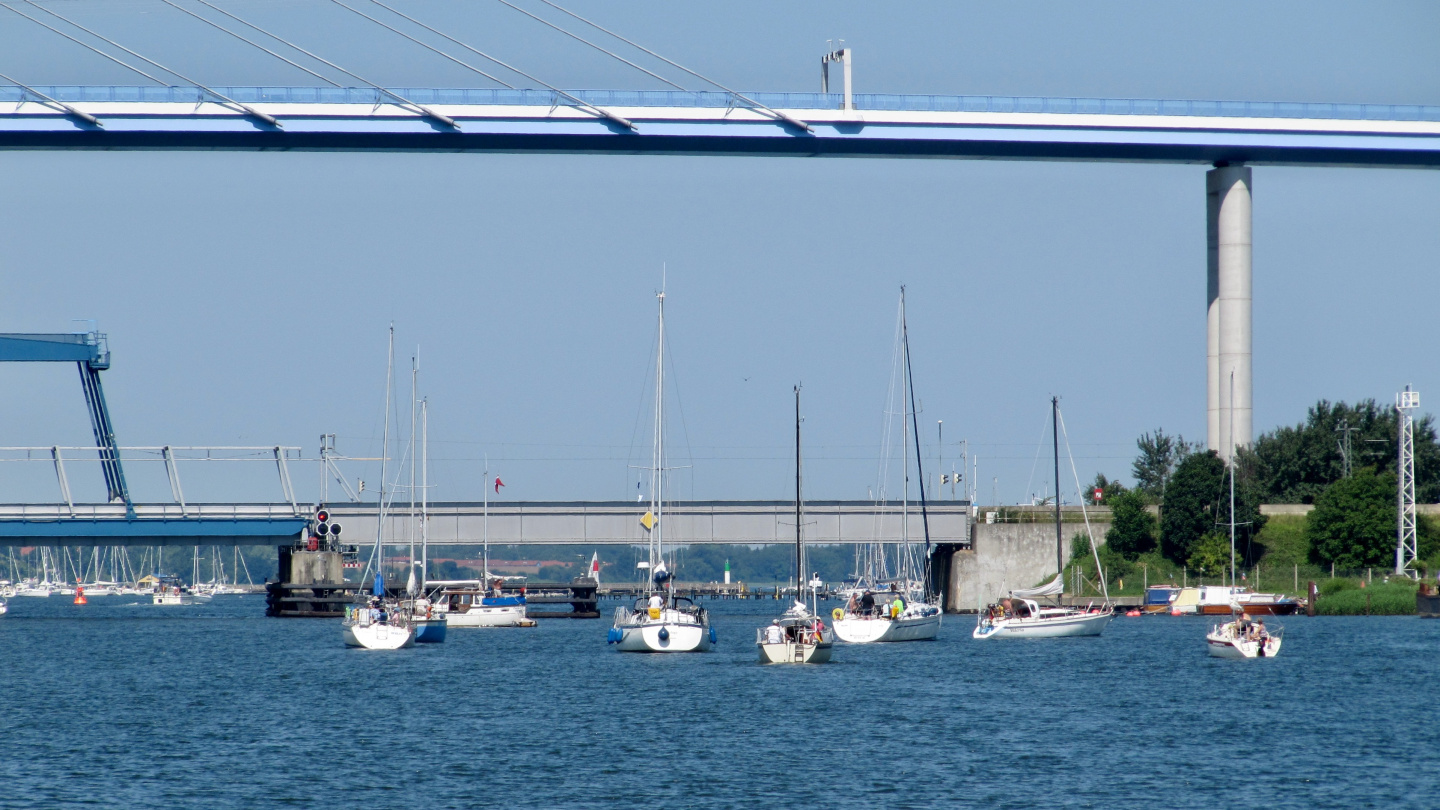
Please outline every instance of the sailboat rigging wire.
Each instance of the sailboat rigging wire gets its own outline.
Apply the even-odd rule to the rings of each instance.
[[[188,15],[229,35],[290,65],[335,87],[342,86],[333,80],[251,40],[238,33],[200,15],[169,0],[160,1]]]
[[[760,103],[709,78],[620,35],[549,0],[540,1],[588,25],[628,44],[668,64],[720,89],[755,109],[767,113],[775,118],[807,133],[813,133],[813,129],[809,124]]]
[[[1033,484],[1035,472],[1038,465],[1038,458],[1043,448],[1044,433],[1048,432],[1047,427],[1043,422],[1048,421],[1042,419],[1042,428],[1041,435],[1036,444],[1036,452],[1032,464],[1032,469],[1026,487],[1026,495],[1032,498],[1033,504]],[[991,456],[992,459],[996,457]]]
[[[1091,549],[1097,566],[1097,577],[1100,581],[1103,595],[1108,606],[1110,599],[1108,593],[1108,585],[1103,568],[1098,557],[1098,552],[1085,504],[1072,451],[1068,439],[1068,433],[1057,404],[1056,413],[1065,442],[1067,453],[1075,482],[1078,500],[1081,508]],[[1059,499],[1058,482],[1057,483],[1057,504]]]
[[[68,104],[59,101],[28,86],[23,84],[3,73],[0,73],[0,78],[20,88],[26,93],[36,97],[38,103],[51,108],[80,119],[94,126],[103,126],[95,116],[79,110]]]
[[[219,104],[252,117],[277,128],[282,127],[278,120],[249,106],[234,100],[173,70],[91,30],[58,13],[37,4],[32,0],[22,0],[28,4],[89,34],[161,70],[177,77],[219,100]],[[150,77],[162,85],[167,83]]]
[[[460,129],[455,121],[424,106],[411,101],[334,63],[327,60],[252,23],[205,0],[196,0],[204,5],[301,53],[365,84],[396,101],[401,108],[419,115],[430,118],[454,129]]]
[[[447,59],[508,88],[514,89],[512,85],[508,84],[484,71],[397,29],[369,15],[338,0],[332,0],[332,2],[402,37]]]
[[[417,20],[378,0],[371,0],[371,2],[463,48],[528,79],[542,85],[553,92],[575,103],[579,108],[618,124],[629,130],[636,131],[636,126],[626,119],[582,100],[521,70]]]
[[[566,29],[536,15],[505,0],[496,0],[499,2],[547,26],[644,73],[678,90],[685,91],[685,88],[621,56]]]
[[[923,566],[924,573],[923,592],[927,602],[930,597],[930,561],[931,545],[928,521],[928,510],[926,500],[922,458],[918,432],[918,412],[916,411],[911,356],[908,340],[908,324],[902,319],[902,329],[904,337],[904,354],[906,366],[905,376],[909,383],[908,387],[911,407],[911,422],[913,427],[916,452],[917,478],[919,483],[922,524],[925,540],[925,554]],[[904,299],[904,289],[902,285],[902,303]]]

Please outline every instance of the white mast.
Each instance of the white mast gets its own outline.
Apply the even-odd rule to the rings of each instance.
[[[663,396],[664,344],[664,315],[663,308],[665,296],[663,282],[662,289],[657,295],[658,309],[658,326],[654,429],[651,477],[651,512],[654,522],[651,531],[650,556],[650,579],[652,589],[654,584],[654,573],[663,562],[663,523],[662,518],[664,483],[664,400]]]
[[[375,549],[371,556],[376,559],[376,572],[383,577],[383,530],[385,514],[386,475],[388,458],[388,440],[390,424],[389,420],[393,379],[394,337],[394,327],[392,322],[389,329],[389,342],[388,347],[384,423],[382,442],[381,470],[377,512],[377,525]]]
[[[420,571],[420,590],[423,594],[425,589],[428,567],[428,414],[428,399],[422,399],[420,404],[421,410],[422,451],[421,470],[421,500],[420,525],[422,545],[422,557]]]
[[[485,467],[483,493],[484,500],[483,505],[483,519],[482,523],[483,539],[483,554],[482,571],[483,587],[488,588],[490,581],[490,573],[488,569],[488,494],[490,490],[490,475],[488,467],[488,452],[485,456]]]
[[[1234,371],[1232,370],[1230,376],[1229,404],[1231,413],[1229,418],[1230,434],[1229,460],[1230,476],[1230,587],[1234,587],[1236,583],[1236,568],[1235,559],[1236,537],[1235,501],[1236,451],[1234,436]]]
[[[407,537],[409,544],[408,560],[407,593],[413,597],[417,592],[418,588],[415,571],[415,536],[416,506],[415,499],[416,477],[416,453],[418,353],[417,347],[417,356],[412,356],[412,377],[411,416],[409,457],[410,455],[409,514],[407,524]]]

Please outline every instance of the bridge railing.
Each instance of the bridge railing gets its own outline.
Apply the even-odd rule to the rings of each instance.
[[[853,97],[857,110],[887,111],[1074,114],[1079,115],[1160,116],[1399,121],[1440,121],[1440,106],[1416,105],[1244,101],[910,94],[858,94]],[[555,107],[574,104],[551,90],[471,88],[393,88],[394,92],[421,104]],[[389,100],[376,88],[359,88],[230,86],[214,88],[219,92],[242,103],[349,104],[389,104]],[[704,91],[577,90],[567,92],[589,104],[605,107],[727,108],[737,104],[729,93]],[[62,102],[110,102],[199,103],[209,98],[195,87],[87,86],[43,86],[34,89]],[[746,94],[760,104],[782,110],[838,110],[844,101],[841,93],[768,93]],[[0,103],[21,101],[27,97],[22,87],[0,86]]]

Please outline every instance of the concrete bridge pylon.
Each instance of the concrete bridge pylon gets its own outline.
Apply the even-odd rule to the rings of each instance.
[[[1229,462],[1233,448],[1249,446],[1253,440],[1252,371],[1252,172],[1248,166],[1218,164],[1206,173],[1207,213],[1207,447]]]

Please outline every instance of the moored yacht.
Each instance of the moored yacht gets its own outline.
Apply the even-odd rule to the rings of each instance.
[[[485,589],[478,580],[430,583],[441,587],[434,597],[434,609],[436,613],[445,615],[450,627],[461,628],[502,627],[535,627],[537,622],[526,617],[526,598],[523,592],[511,595],[504,594],[502,587],[503,580],[497,578],[490,589]]]
[[[1257,623],[1251,621],[1246,613],[1235,620],[1215,626],[1206,637],[1208,654],[1214,657],[1239,659],[1275,657],[1280,651],[1284,628],[1278,625],[1267,628],[1262,619]]]

